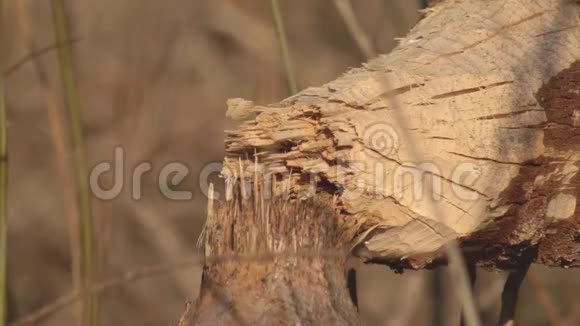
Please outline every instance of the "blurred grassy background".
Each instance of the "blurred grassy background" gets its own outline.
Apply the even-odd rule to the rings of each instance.
[[[205,164],[223,158],[223,130],[235,126],[224,118],[226,99],[236,97],[251,99],[258,103],[276,102],[288,96],[288,87],[274,27],[269,0],[233,1],[174,0],[170,1],[65,0],[71,25],[73,58],[76,69],[88,167],[113,159],[114,148],[121,145],[125,150],[125,186],[120,196],[110,201],[93,200],[99,280],[104,280],[148,266],[183,260],[196,253],[195,242],[204,219],[206,200],[199,190],[199,172]],[[27,0],[4,0],[0,33],[0,67],[9,73],[5,78],[9,138],[8,285],[9,321],[15,321],[69,293],[78,282],[78,248],[71,244],[70,234],[74,234],[77,213],[69,130],[61,86],[55,42],[49,1]],[[364,59],[331,1],[281,0],[281,6],[298,88],[318,85],[336,78],[349,67],[358,66]],[[101,325],[162,325],[175,324],[187,299],[196,299],[200,275],[200,267],[156,276],[111,289],[101,294]],[[360,309],[365,320],[371,325],[430,325],[433,319],[430,272],[415,272],[398,275],[381,266],[359,266]],[[353,1],[354,12],[377,53],[387,53],[418,19],[418,1],[392,0]],[[579,277],[571,272],[535,270],[563,317],[578,309]],[[193,200],[180,202],[167,200],[157,189],[157,175],[167,162],[183,162],[192,172],[180,187],[194,192]],[[478,298],[488,325],[496,319],[503,275],[485,273],[478,280]],[[545,325],[548,319],[537,298],[536,291],[526,283],[520,309],[523,325]],[[143,199],[132,200],[130,183],[133,167],[144,161],[152,163],[153,171],[144,176]],[[38,325],[74,325],[78,307],[73,303],[43,319]],[[450,291],[445,290],[446,322],[452,324],[459,320],[459,304]],[[48,47],[45,51],[16,66],[23,58]],[[110,173],[103,181],[103,187],[112,185],[113,177]],[[453,283],[445,279],[446,289]]]

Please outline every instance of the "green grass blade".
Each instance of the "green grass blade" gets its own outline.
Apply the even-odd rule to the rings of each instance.
[[[278,0],[271,0],[272,13],[276,27],[276,30],[281,52],[282,57],[285,68],[286,77],[287,77],[290,95],[293,95],[297,93],[297,86],[294,74],[291,57],[289,49],[285,31],[284,24]]]
[[[64,95],[64,102],[67,109],[75,171],[75,176],[79,214],[82,260],[82,270],[85,289],[90,289],[95,279],[95,262],[93,248],[94,241],[93,236],[93,226],[88,178],[87,164],[85,159],[81,115],[79,105],[79,98],[72,57],[69,28],[63,0],[51,0],[55,38],[58,45],[58,53],[61,78]],[[85,309],[85,321],[88,326],[97,326],[97,298],[95,294],[91,294],[84,297]]]

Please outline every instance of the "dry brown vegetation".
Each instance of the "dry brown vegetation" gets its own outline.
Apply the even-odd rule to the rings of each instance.
[[[195,243],[205,219],[206,199],[199,190],[199,173],[206,164],[221,161],[225,152],[223,131],[235,125],[224,118],[227,98],[244,97],[259,103],[277,102],[289,94],[271,14],[270,1],[196,0],[155,1],[81,0],[67,2],[72,27],[74,58],[77,70],[88,167],[103,161],[112,162],[116,145],[125,149],[125,186],[119,197],[109,201],[93,200],[99,274],[101,282],[128,275],[100,293],[101,325],[175,325],[186,300],[196,299],[202,267],[193,261],[197,254]],[[70,235],[75,233],[76,205],[67,123],[62,100],[56,52],[50,49],[34,56],[29,55],[54,44],[49,1],[32,0],[4,0],[0,32],[0,67],[9,73],[6,78],[9,147],[8,276],[9,322],[19,321],[71,292],[76,281],[74,258],[78,254]],[[299,89],[328,82],[365,59],[331,1],[281,1]],[[354,263],[359,271],[359,305],[362,318],[368,325],[432,325],[434,310],[431,271],[407,272],[400,276],[382,266],[364,266]],[[543,325],[559,317],[571,325],[578,322],[580,282],[576,271],[534,269],[534,282],[524,284],[518,316],[523,325]],[[354,11],[377,53],[387,53],[418,19],[417,7],[413,1],[370,0],[354,2]],[[193,191],[193,199],[184,201],[167,200],[160,192],[156,183],[160,170],[167,162],[183,162],[191,172],[180,188]],[[485,323],[496,321],[503,274],[485,273],[479,276],[476,292]],[[70,300],[32,324],[45,325],[75,325],[79,301]],[[153,170],[144,176],[143,199],[132,200],[130,179],[134,167],[143,161],[151,162]],[[444,277],[445,324],[457,323],[460,306],[451,289],[452,281]],[[113,180],[111,174],[103,179],[103,186],[112,186]]]

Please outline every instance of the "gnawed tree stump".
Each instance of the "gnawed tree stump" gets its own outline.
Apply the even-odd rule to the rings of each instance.
[[[183,318],[182,325],[311,325],[359,325],[358,315],[348,292],[344,266],[348,250],[338,241],[337,224],[338,219],[331,205],[332,201],[323,198],[290,201],[279,196],[269,200],[258,194],[246,199],[238,192],[232,200],[223,204],[216,214],[210,213],[205,228],[204,250],[209,262],[204,266],[200,296],[196,305],[195,315]]]
[[[345,246],[366,261],[386,264],[396,269],[433,267],[444,262],[443,247],[452,240],[458,240],[469,264],[498,269],[525,268],[532,262],[561,267],[580,267],[580,62],[580,7],[577,1],[563,0],[448,0],[437,3],[392,53],[377,58],[323,86],[310,88],[280,103],[262,106],[243,100],[229,101],[229,117],[247,119],[237,130],[227,132],[224,175],[251,184],[257,158],[261,172],[288,181],[290,199],[282,205],[305,213],[275,213],[285,227],[271,234],[256,228],[255,213],[236,200],[209,222],[206,255],[249,253],[248,247],[264,253],[273,249],[271,240],[278,236],[287,243],[306,241],[292,249],[325,248],[324,243]],[[266,264],[225,262],[207,264],[196,316],[198,323],[232,322],[239,317],[253,323],[292,323],[303,320],[356,323],[355,310],[347,299],[341,259],[295,257],[291,265],[285,257]],[[519,282],[514,289],[506,292],[502,321],[509,322]],[[300,198],[332,198],[324,202],[325,208],[303,202]]]

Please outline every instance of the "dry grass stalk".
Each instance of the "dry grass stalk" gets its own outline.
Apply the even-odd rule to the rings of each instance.
[[[63,117],[60,111],[57,99],[54,91],[47,78],[47,69],[40,56],[50,51],[57,49],[58,45],[51,45],[36,51],[32,30],[30,13],[24,0],[18,0],[17,5],[18,19],[23,39],[27,46],[29,54],[10,67],[9,72],[15,71],[21,66],[27,63],[31,62],[39,82],[42,86],[46,99],[46,106],[51,138],[56,156],[58,168],[58,172],[63,183],[63,200],[66,210],[71,260],[72,287],[74,292],[80,292],[82,288],[81,259],[81,247],[79,231],[79,221],[77,204],[75,199],[74,184],[74,177],[71,172],[70,151],[66,141],[66,132],[63,126]],[[79,305],[78,320],[78,324],[82,324],[82,307]]]
[[[7,211],[8,161],[7,153],[6,108],[5,91],[4,78],[0,74],[0,326],[5,326],[7,317],[7,256],[8,252],[7,241]],[[3,4],[0,1],[0,6]]]
[[[7,211],[6,207],[7,201],[7,159],[6,104],[5,95],[4,74],[0,72],[0,326],[5,326],[7,318],[7,255],[8,251],[7,244]],[[0,0],[0,31],[2,31],[3,15],[3,7],[4,3]]]
[[[279,2],[278,0],[271,0],[272,13],[276,28],[281,54],[285,69],[286,76],[288,81],[288,87],[290,95],[296,94],[298,90],[293,67],[284,24]]]
[[[353,10],[350,0],[334,0],[335,6],[341,17],[348,29],[353,39],[356,43],[358,47],[367,59],[373,58],[376,54],[374,49],[372,43],[360,24]]]
[[[533,268],[527,274],[529,282],[533,289],[536,295],[538,301],[542,307],[551,326],[556,326],[562,324],[562,320],[558,312],[557,308],[551,299],[549,294],[538,274]]]
[[[352,8],[350,0],[335,0],[334,2],[335,6],[348,29],[352,37],[361,51],[367,59],[373,58],[376,55],[370,40],[360,25]],[[475,304],[468,300],[466,304],[472,306],[465,309],[472,314],[466,318],[471,325],[477,325],[477,321],[478,317],[473,315]],[[434,300],[441,309],[445,309],[440,305],[444,304],[441,291],[434,291]],[[439,271],[435,271],[433,282],[441,282],[441,276]],[[441,325],[441,318],[436,316],[435,321],[436,325]],[[427,1],[420,1],[420,5],[423,5],[424,9],[428,5]],[[398,107],[398,104],[393,99],[394,107]],[[463,289],[462,293],[464,293],[462,297],[468,294]],[[419,157],[414,157],[418,161]],[[438,285],[436,289],[441,288]],[[386,88],[390,87],[388,84]],[[472,294],[469,294],[472,298]],[[457,276],[457,271],[455,273]]]
[[[81,259],[83,279],[83,285],[85,289],[90,289],[96,278],[96,261],[94,253],[93,224],[89,187],[87,178],[88,174],[87,165],[84,152],[84,145],[82,127],[82,120],[79,105],[79,98],[70,44],[70,35],[64,2],[60,0],[51,0],[52,7],[54,31],[58,46],[58,52],[64,95],[64,100],[68,115],[71,140],[74,165],[79,215],[80,239],[82,249]],[[90,293],[83,302],[83,324],[94,326],[98,325],[98,299],[96,295]]]
[[[472,291],[471,283],[463,255],[456,240],[452,239],[446,243],[445,248],[447,257],[449,264],[449,269],[452,279],[456,280],[454,288],[462,303],[462,307],[463,317],[467,326],[477,326],[481,325],[477,309]],[[402,138],[408,141],[408,147],[409,157],[412,162],[421,162],[425,161],[417,147],[418,142],[415,135],[410,132],[410,128],[402,110],[402,106],[396,94],[386,95],[386,100],[393,109],[393,115],[395,122],[399,125]],[[444,213],[439,206],[435,205],[429,201],[430,208],[435,220],[444,221]],[[384,89],[394,89],[389,79],[385,78],[381,81],[384,85]]]

